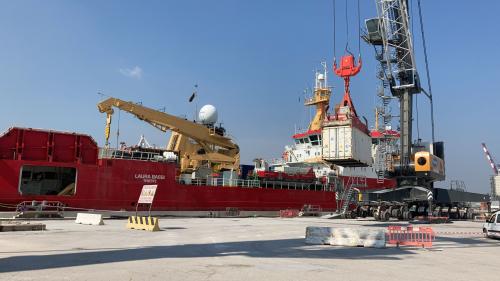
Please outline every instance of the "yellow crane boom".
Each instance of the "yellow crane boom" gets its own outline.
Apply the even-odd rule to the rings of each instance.
[[[109,143],[109,135],[113,110],[114,107],[127,112],[161,130],[165,132],[169,130],[173,131],[168,145],[168,149],[178,152],[181,158],[181,172],[194,170],[203,165],[208,165],[215,170],[226,169],[239,170],[239,147],[230,138],[216,133],[214,128],[191,121],[156,110],[144,106],[133,102],[126,101],[116,98],[111,97],[97,104],[99,112],[107,114],[105,133],[106,141],[106,147]],[[197,144],[190,142],[187,138],[194,140]]]

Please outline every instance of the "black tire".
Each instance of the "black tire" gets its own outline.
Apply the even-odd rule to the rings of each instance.
[[[399,209],[393,209],[392,212],[391,216],[399,219],[401,216],[401,210]]]
[[[468,214],[468,219],[470,220],[474,219],[474,212],[472,211],[471,210]]]
[[[389,221],[391,217],[391,213],[390,212],[386,212],[384,215],[384,219],[385,221]]]
[[[415,216],[415,213],[413,211],[409,211],[408,214],[407,219],[409,220],[413,220]]]
[[[390,213],[387,209],[386,211],[382,211],[380,215],[380,221],[384,221],[384,222],[389,220],[390,218]]]
[[[363,212],[363,210],[361,206],[358,206],[355,213],[356,213],[357,217],[361,217]]]
[[[354,212],[354,211],[350,213],[350,218],[352,219],[356,219],[357,217],[357,212]]]

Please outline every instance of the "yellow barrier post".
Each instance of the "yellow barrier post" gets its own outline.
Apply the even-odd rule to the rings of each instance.
[[[154,231],[160,231],[159,224],[159,219],[154,217],[148,216],[131,216],[128,218],[127,229],[129,229],[144,230],[153,232]]]
[[[136,205],[136,212],[135,216],[130,216],[126,225],[127,229],[131,229],[151,231],[160,231],[158,218],[151,217],[151,209],[154,198],[156,193],[157,185],[143,185],[138,201]],[[137,213],[139,204],[149,204],[148,216],[138,216]]]

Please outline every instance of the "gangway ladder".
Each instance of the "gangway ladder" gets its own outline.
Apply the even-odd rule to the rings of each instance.
[[[349,205],[352,200],[352,195],[355,189],[363,188],[367,186],[366,179],[366,177],[362,176],[352,176],[354,177],[349,177],[349,178],[343,192],[341,201],[342,205],[340,214],[345,215],[349,207]]]
[[[377,183],[380,184],[384,183],[385,178],[386,164],[386,146],[384,142],[381,142],[378,147],[377,164]]]

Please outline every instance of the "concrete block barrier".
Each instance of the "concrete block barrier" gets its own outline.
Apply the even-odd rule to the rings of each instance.
[[[158,218],[147,216],[130,216],[127,223],[126,227],[129,229],[143,230],[150,231],[160,231]]]
[[[104,225],[103,219],[102,218],[102,214],[81,213],[80,213],[77,213],[77,217],[76,218],[75,223],[79,224],[90,225]]]
[[[331,242],[332,236],[332,232],[333,228],[327,227],[307,227],[306,230],[306,237],[305,242],[306,244],[323,245],[329,245]]]
[[[14,221],[2,222],[0,220],[0,232],[21,231],[42,231],[46,230],[46,225],[41,223],[19,222]]]
[[[306,227],[306,237],[305,242],[308,244],[341,246],[360,247],[358,246],[364,247],[383,248],[386,244],[385,230],[381,230],[350,228],[315,227]]]

